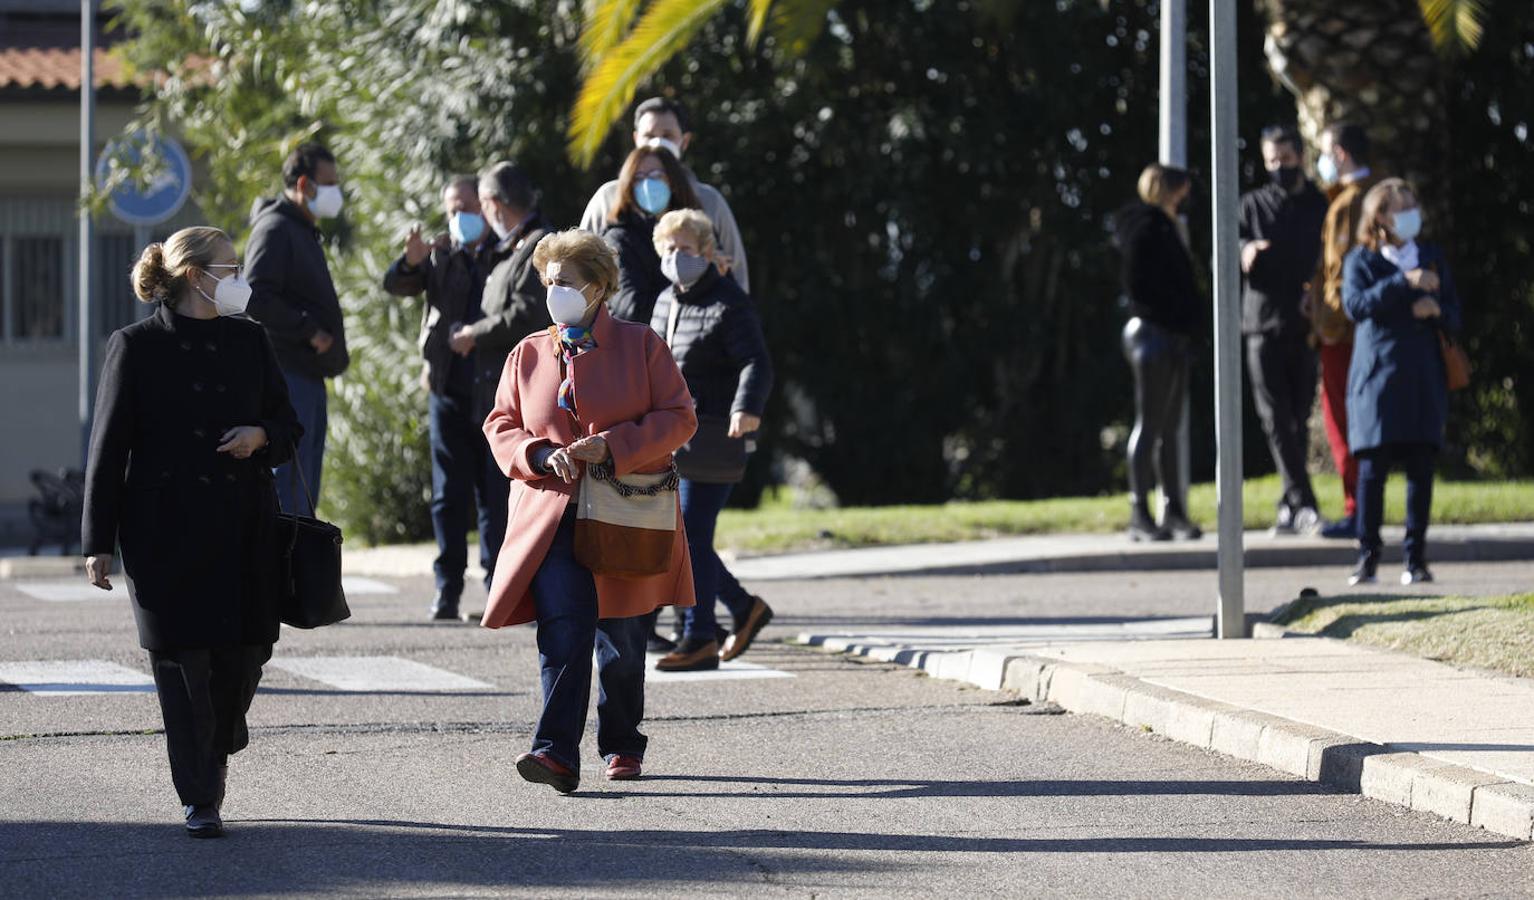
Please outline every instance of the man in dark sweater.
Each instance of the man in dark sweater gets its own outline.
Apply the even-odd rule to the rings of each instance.
[[[283,164],[284,191],[280,197],[256,203],[252,230],[246,246],[245,268],[252,291],[247,313],[266,328],[287,382],[290,398],[303,429],[295,460],[275,469],[280,504],[285,513],[314,514],[309,500],[305,498],[305,484],[318,503],[327,423],[326,379],[343,374],[349,363],[342,313],[316,224],[318,219],[338,216],[343,203],[334,156],[320,144],[306,143],[295,149]],[[295,465],[302,466],[300,479]]]
[[[1240,217],[1241,261],[1245,276],[1242,323],[1254,401],[1283,484],[1274,529],[1275,534],[1314,533],[1323,525],[1307,471],[1308,419],[1316,396],[1317,360],[1309,344],[1308,281],[1314,274],[1319,256],[1321,230],[1328,206],[1325,197],[1305,176],[1301,168],[1302,148],[1299,136],[1291,127],[1271,127],[1263,131],[1261,149],[1271,183],[1242,196]]]
[[[497,240],[482,213],[475,176],[452,178],[441,195],[450,232],[427,244],[418,226],[408,232],[403,253],[390,267],[383,278],[384,291],[403,298],[426,294],[419,342],[426,364],[423,380],[428,391],[433,494],[430,509],[439,552],[433,564],[437,590],[430,612],[432,620],[457,621],[468,556],[466,535],[477,507],[481,559],[487,590],[507,520],[508,483],[491,455],[475,399],[477,350],[464,355],[454,352],[449,343],[457,330],[482,319],[481,298],[488,273],[506,254],[497,252]]]

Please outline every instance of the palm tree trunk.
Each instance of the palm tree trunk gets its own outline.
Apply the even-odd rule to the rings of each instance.
[[[1257,0],[1268,22],[1265,50],[1272,73],[1297,99],[1301,132],[1313,149],[1326,125],[1347,119],[1368,128],[1375,148],[1375,170],[1384,174],[1404,176],[1418,182],[1431,213],[1445,214],[1449,141],[1443,74],[1417,0]]]

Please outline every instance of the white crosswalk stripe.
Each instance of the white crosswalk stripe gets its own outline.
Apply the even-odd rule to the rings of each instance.
[[[84,582],[83,577],[77,580],[61,581],[13,582],[14,588],[19,592],[35,599],[50,602],[77,602],[99,600],[124,600],[123,590],[105,591]]]
[[[347,596],[374,595],[387,595],[396,594],[400,591],[394,586],[384,582],[359,576],[342,576],[342,588]]]
[[[906,663],[919,668],[930,655],[961,652],[985,648],[1023,648],[1062,643],[1189,638],[1208,638],[1213,634],[1211,617],[1182,618],[1069,623],[1046,623],[1011,625],[940,625],[878,628],[827,632],[804,632],[797,638],[800,644],[886,661]]]
[[[317,656],[313,657],[279,657],[271,660],[268,666],[311,680],[320,682],[338,690],[353,692],[433,692],[494,689],[491,684],[411,660],[387,656]]]
[[[663,685],[688,682],[795,678],[792,673],[738,661],[723,662],[717,670],[690,672],[663,672],[656,669],[654,664],[662,657],[652,654],[647,657],[648,669],[646,676],[646,684]]]
[[[151,692],[155,689],[150,675],[121,665],[101,660],[0,661],[0,683],[28,693],[57,696],[69,696],[104,693],[128,693]]]

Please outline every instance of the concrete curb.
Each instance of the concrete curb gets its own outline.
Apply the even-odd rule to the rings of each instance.
[[[20,556],[0,558],[0,580],[69,578],[84,572],[84,558],[76,556]]]
[[[1264,765],[1340,790],[1439,816],[1524,841],[1534,840],[1534,788],[1485,772],[1438,761],[1340,733],[1162,687],[1104,666],[1060,661],[1002,649],[937,652],[858,644],[849,640],[801,634],[798,644],[906,665],[942,679],[962,681],[984,689],[1013,692],[1035,703],[1051,702],[1073,713],[1099,715],[1130,727],[1146,729],[1176,741]]]

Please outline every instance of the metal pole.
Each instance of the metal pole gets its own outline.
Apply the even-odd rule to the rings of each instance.
[[[1239,245],[1238,240],[1238,122],[1236,49],[1236,4],[1230,0],[1210,0],[1211,44],[1210,52],[1213,233],[1214,237],[1215,417],[1218,460],[1217,471],[1218,533],[1218,612],[1215,631],[1218,638],[1246,637],[1243,588],[1241,364]]]
[[[89,446],[93,407],[94,357],[95,334],[92,300],[93,288],[93,223],[88,204],[93,178],[94,117],[95,100],[93,62],[94,50],[95,0],[81,0],[80,161],[77,294],[79,416],[82,432],[81,457],[83,469]]]
[[[1188,168],[1187,133],[1187,0],[1162,0],[1160,26],[1159,141],[1158,156],[1161,163],[1184,169]],[[1185,391],[1182,401],[1183,408],[1180,428],[1178,461],[1181,496],[1171,497],[1162,484],[1162,504],[1179,503],[1185,515],[1188,511],[1187,491],[1191,478],[1190,449],[1190,398]]]

